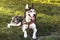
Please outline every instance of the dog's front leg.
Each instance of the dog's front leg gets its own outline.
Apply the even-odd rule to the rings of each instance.
[[[30,29],[31,27],[33,31],[33,35],[32,38],[35,39],[36,39],[36,34],[37,30],[36,25],[37,24],[33,23],[31,24],[30,25]]]
[[[33,29],[33,34],[32,38],[35,39],[36,39],[36,35],[37,29],[35,29],[37,28]]]
[[[29,26],[24,24],[22,27],[22,31],[24,32],[24,38],[27,38],[27,30],[26,32],[27,27]]]

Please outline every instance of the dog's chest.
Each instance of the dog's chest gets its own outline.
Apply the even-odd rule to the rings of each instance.
[[[30,22],[28,22],[24,21],[24,24],[31,25],[29,24],[35,23],[35,17],[32,17]]]

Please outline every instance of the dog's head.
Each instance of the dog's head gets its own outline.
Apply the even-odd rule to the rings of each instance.
[[[36,15],[36,11],[33,5],[33,3],[30,7],[27,3],[25,9],[26,10],[26,14],[27,14],[32,17]]]
[[[29,22],[37,20],[35,19],[36,17],[36,11],[33,5],[33,3],[30,7],[27,3],[25,8],[26,12],[26,19],[27,17],[26,21]]]

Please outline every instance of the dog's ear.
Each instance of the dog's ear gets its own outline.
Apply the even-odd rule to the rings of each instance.
[[[25,9],[29,9],[29,5],[27,3]]]
[[[32,3],[31,7],[34,8],[34,4]]]
[[[32,5],[31,7],[33,7],[33,2]]]

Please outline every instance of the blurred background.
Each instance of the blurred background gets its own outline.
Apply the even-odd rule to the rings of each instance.
[[[28,40],[32,40],[31,35],[32,37],[32,30],[27,30],[28,32],[28,38],[26,39],[23,37],[23,33],[21,29],[21,27],[12,27],[9,29],[7,28],[7,24],[10,22],[12,17],[14,16],[18,16],[22,15],[23,17],[25,10],[25,6],[27,3],[31,5],[33,2],[34,4],[34,6],[36,9],[37,14],[36,19],[36,23],[38,31],[37,34],[37,39],[35,40],[60,40],[60,0],[0,0],[0,40]]]

